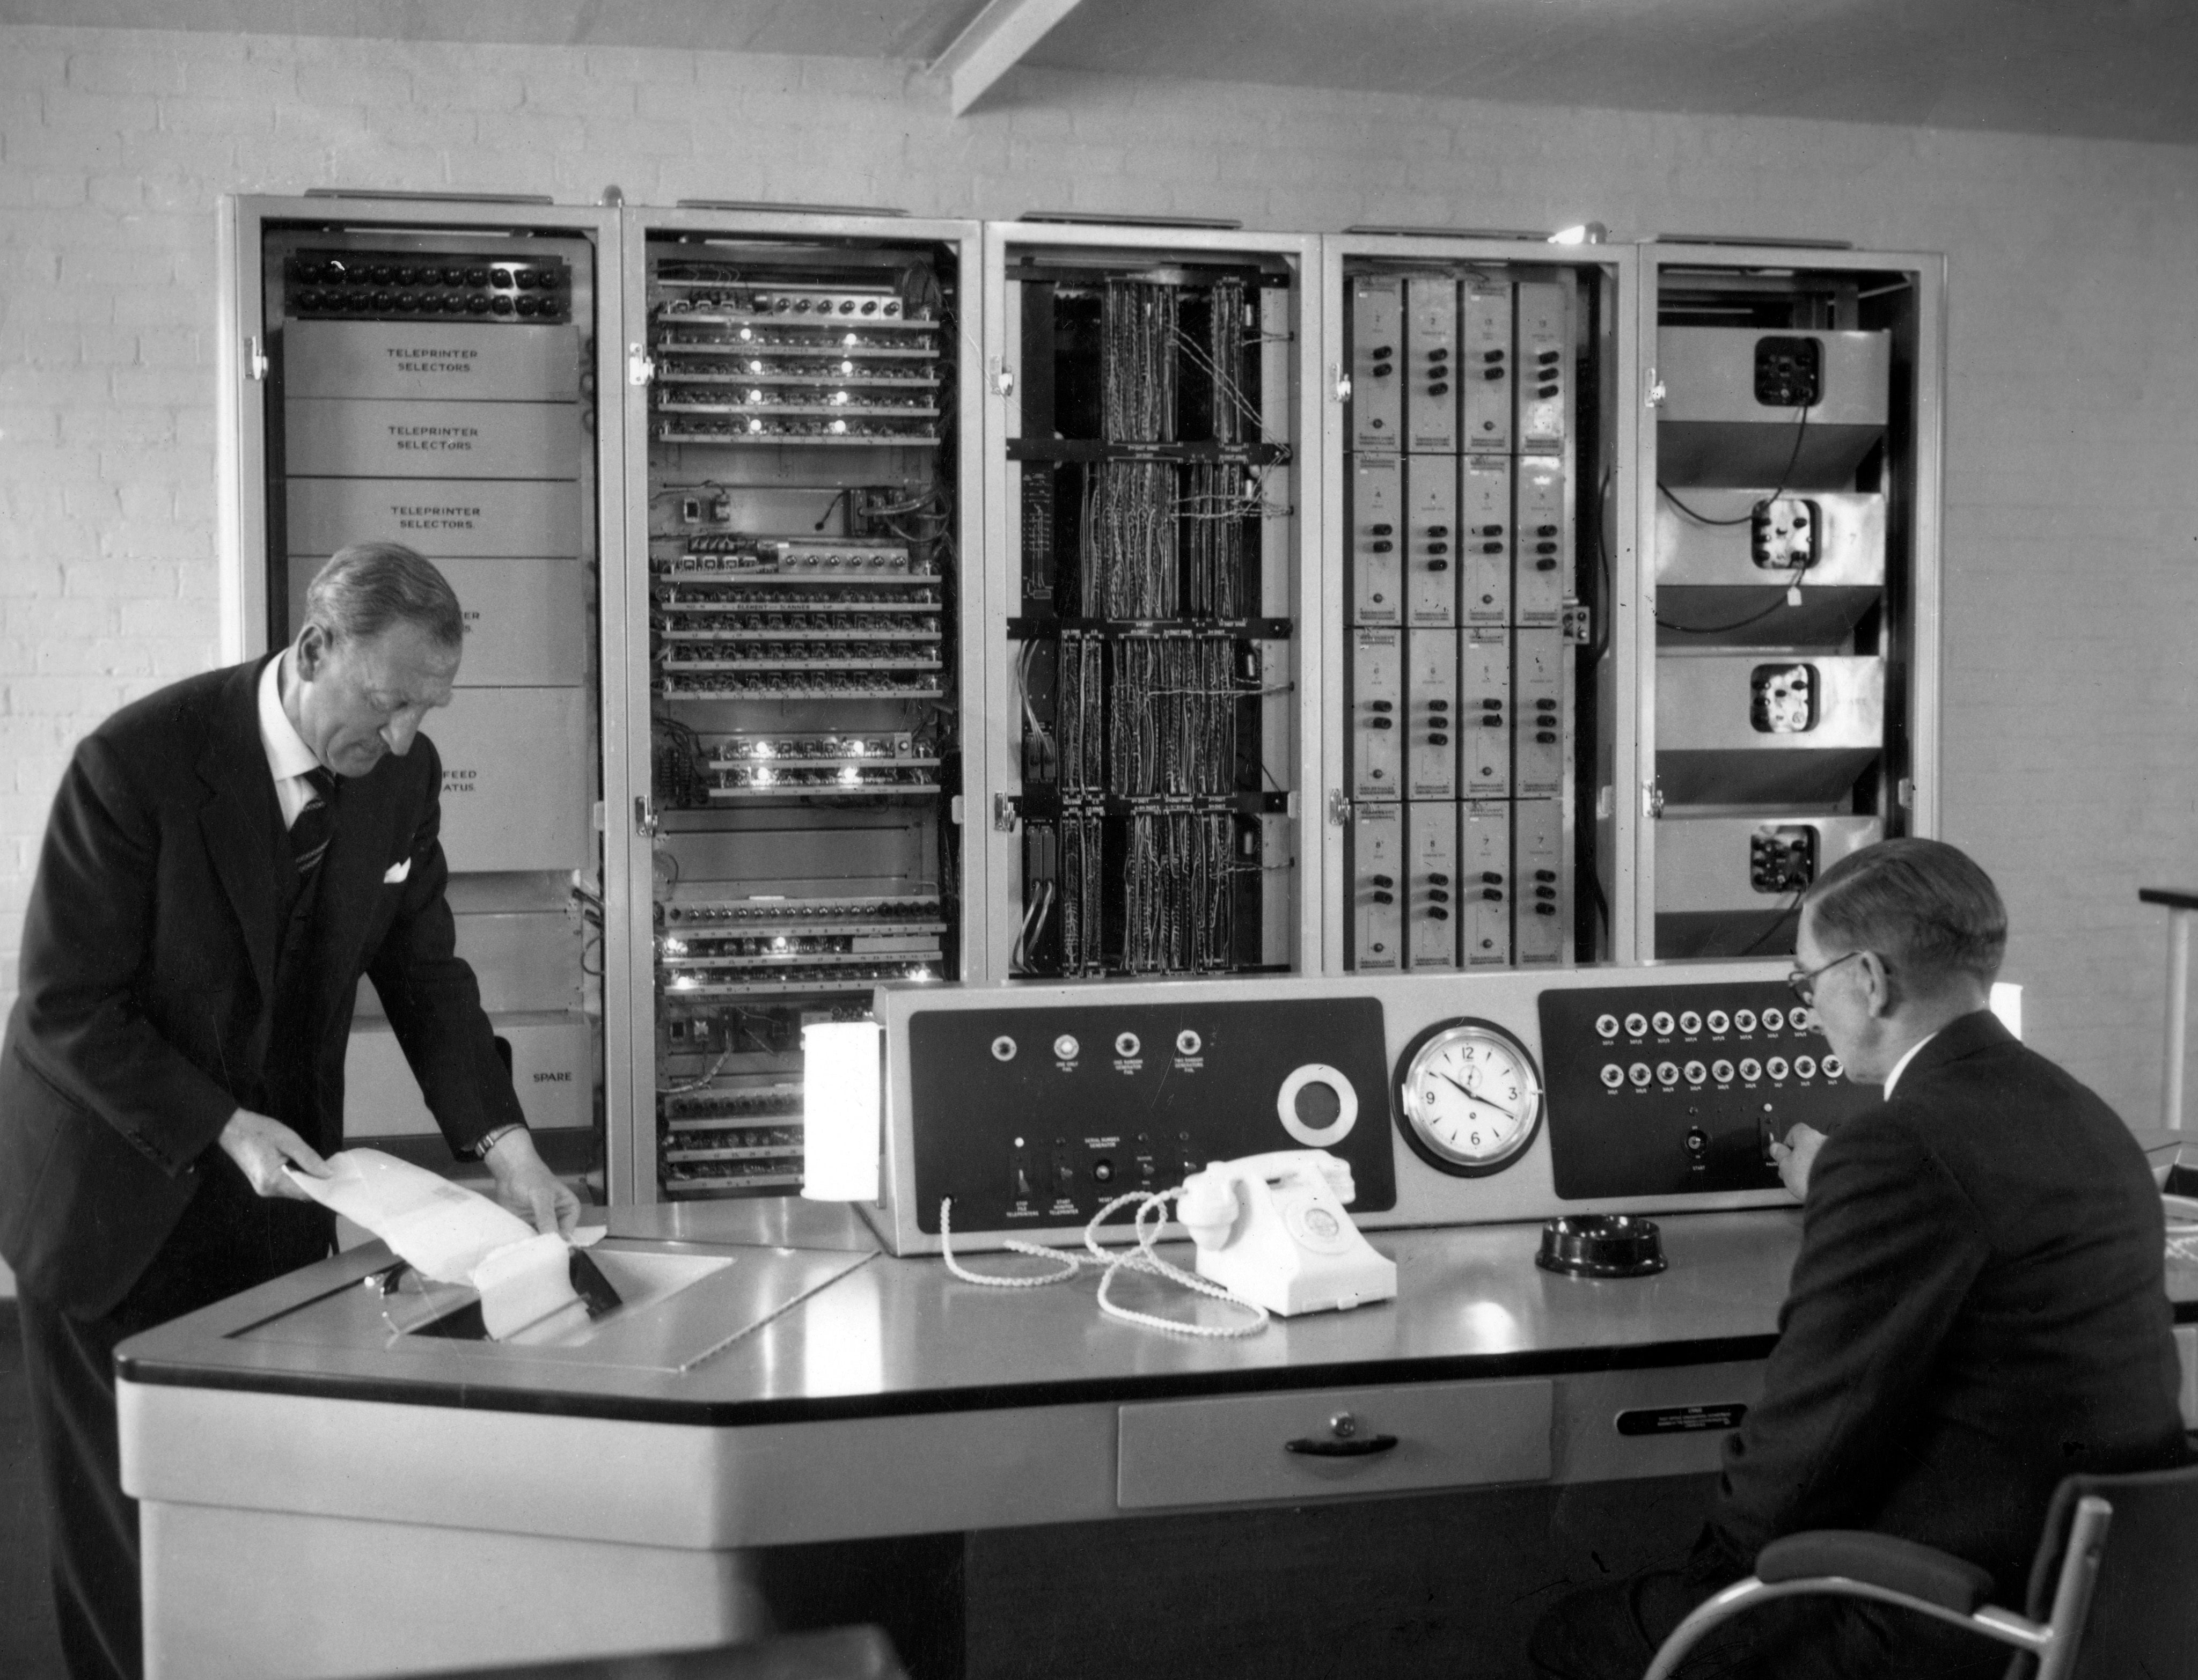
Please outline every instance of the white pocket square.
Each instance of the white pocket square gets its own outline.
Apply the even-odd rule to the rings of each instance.
[[[409,857],[388,867],[381,879],[383,884],[398,884],[408,880],[412,860]]]

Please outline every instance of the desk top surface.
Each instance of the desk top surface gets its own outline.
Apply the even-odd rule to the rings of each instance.
[[[600,1253],[728,1261],[661,1301],[640,1303],[561,1345],[531,1346],[451,1340],[395,1329],[366,1277],[387,1262],[380,1244],[353,1250],[130,1340],[117,1356],[125,1381],[712,1424],[754,1423],[1208,1394],[1351,1382],[1418,1381],[1760,1357],[1770,1347],[1799,1236],[1799,1214],[1777,1211],[1674,1216],[1662,1219],[1670,1269],[1646,1279],[1590,1280],[1553,1275],[1533,1265],[1538,1224],[1375,1232],[1370,1241],[1398,1264],[1398,1297],[1392,1302],[1272,1321],[1261,1333],[1230,1340],[1173,1335],[1102,1315],[1094,1271],[1050,1288],[1000,1289],[957,1281],[938,1259],[893,1259],[838,1226],[754,1232],[755,1242],[685,1241],[636,1209],[615,1223]],[[1111,1290],[1120,1305],[1205,1326],[1243,1323],[1237,1309],[1126,1271]],[[1044,1262],[989,1253],[962,1259],[968,1270],[1008,1276],[1044,1274]],[[1166,1244],[1161,1253],[1188,1268],[1189,1244]],[[798,1247],[769,1239],[788,1235],[841,1246]]]
[[[610,1264],[662,1265],[685,1280],[666,1299],[645,1299],[556,1344],[526,1347],[405,1333],[364,1280],[387,1260],[378,1243],[335,1257],[125,1342],[117,1362],[125,1381],[720,1426],[1179,1397],[1359,1383],[1431,1381],[1760,1358],[1771,1347],[1800,1234],[1799,1212],[1763,1211],[1663,1217],[1668,1270],[1644,1279],[1588,1280],[1549,1274],[1532,1264],[1540,1227],[1523,1224],[1375,1232],[1370,1240],[1399,1265],[1395,1301],[1282,1320],[1241,1340],[1205,1340],[1166,1334],[1102,1315],[1093,1272],[1047,1288],[995,1289],[953,1279],[939,1259],[886,1257],[853,1224],[810,1212],[764,1222],[736,1240],[693,1241],[666,1210],[622,1210],[602,1247]],[[1243,1322],[1237,1311],[1157,1280],[1119,1273],[1112,1293],[1121,1305],[1216,1328]],[[2170,1261],[2168,1284],[2181,1317],[2198,1316],[2198,1265]],[[964,1258],[969,1270],[1026,1277],[1049,1270],[1038,1260],[990,1253]],[[1161,1250],[1187,1267],[1188,1244]]]

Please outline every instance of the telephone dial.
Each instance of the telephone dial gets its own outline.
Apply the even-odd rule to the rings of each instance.
[[[1323,1150],[1308,1149],[1269,1153],[1211,1165],[1187,1177],[1176,1200],[1176,1216],[1196,1244],[1196,1271],[1241,1299],[1286,1316],[1329,1309],[1346,1309],[1397,1296],[1396,1264],[1370,1247],[1343,1207],[1356,1194],[1349,1163]]]

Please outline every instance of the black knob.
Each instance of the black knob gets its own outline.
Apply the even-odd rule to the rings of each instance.
[[[1376,363],[1371,369],[1372,375],[1377,378],[1385,377],[1390,375],[1393,370],[1392,363],[1385,361]]]
[[[1393,710],[1393,703],[1385,700],[1376,700],[1369,702],[1370,708],[1378,713],[1387,713]]]
[[[1548,349],[1539,352],[1536,358],[1538,363],[1546,366],[1559,363],[1561,358],[1561,352],[1554,349]]]
[[[1535,738],[1538,744],[1555,744],[1559,738],[1556,733],[1550,731],[1538,731]]]
[[[1537,914],[1553,917],[1558,913],[1555,904],[1538,903],[1533,907]]]
[[[1545,558],[1538,560],[1535,563],[1537,571],[1546,572],[1556,570],[1558,563],[1554,558]]]
[[[1504,552],[1504,544],[1500,542],[1489,542],[1481,545],[1480,552],[1488,555],[1499,555]]]
[[[1538,881],[1554,882],[1559,878],[1554,870],[1541,869],[1534,871],[1534,877]]]
[[[1428,918],[1443,922],[1449,919],[1449,913],[1446,910],[1437,907],[1431,907],[1426,912]]]
[[[1486,381],[1491,382],[1501,381],[1505,376],[1503,369],[1500,367],[1491,367],[1486,370],[1483,376]]]
[[[1428,702],[1429,710],[1435,712],[1447,712],[1450,708],[1450,702],[1446,700],[1439,698],[1431,700]]]
[[[1484,352],[1483,362],[1489,363],[1500,363],[1505,359],[1506,352],[1502,348]]]
[[[1375,554],[1384,554],[1393,551],[1394,544],[1387,540],[1376,540],[1369,544],[1370,551]]]
[[[1444,559],[1435,559],[1428,561],[1428,569],[1433,573],[1439,573],[1448,570],[1449,561]]]
[[[1545,524],[1537,527],[1537,536],[1544,538],[1552,538],[1560,535],[1560,526],[1551,524]]]
[[[1504,533],[1504,526],[1500,523],[1490,523],[1479,527],[1479,534],[1486,537],[1502,537]]]
[[[1450,533],[1448,526],[1444,525],[1432,525],[1428,527],[1427,533],[1430,538],[1446,538]]]
[[[1370,353],[1375,359],[1381,360],[1388,358],[1393,355],[1393,346],[1384,345],[1374,348]]]
[[[1431,745],[1440,747],[1448,746],[1450,740],[1449,735],[1441,734],[1431,734],[1428,737],[1428,741]]]
[[[1427,545],[1427,551],[1431,555],[1440,555],[1448,553],[1448,545],[1446,542],[1437,540],[1429,542]]]
[[[1446,395],[1451,388],[1446,382],[1439,381],[1430,385],[1428,391],[1430,395],[1437,397]]]
[[[1538,389],[1537,394],[1538,398],[1546,398],[1555,397],[1560,394],[1560,388],[1555,383],[1542,385]]]
[[[1379,730],[1387,730],[1393,727],[1392,720],[1384,717],[1376,717],[1369,720],[1370,728]]]
[[[1447,348],[1439,346],[1432,349],[1428,352],[1430,361],[1439,363],[1448,360],[1451,353]]]
[[[1484,887],[1481,896],[1485,901],[1494,902],[1502,902],[1503,898],[1502,891],[1497,887]]]
[[[1378,904],[1387,905],[1394,903],[1393,894],[1388,892],[1377,891],[1371,895],[1374,902]]]
[[[1388,523],[1375,523],[1369,527],[1370,534],[1376,537],[1387,537],[1393,534],[1393,526]]]
[[[1450,884],[1450,877],[1441,873],[1430,873],[1428,879],[1433,887],[1444,887]]]
[[[1480,878],[1486,883],[1501,885],[1504,878],[1501,871],[1484,870]]]

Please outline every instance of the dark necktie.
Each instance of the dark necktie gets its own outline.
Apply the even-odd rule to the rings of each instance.
[[[334,802],[337,782],[332,771],[317,765],[304,774],[313,793],[289,828],[289,836],[295,863],[300,881],[310,879],[326,851],[334,827]]]

